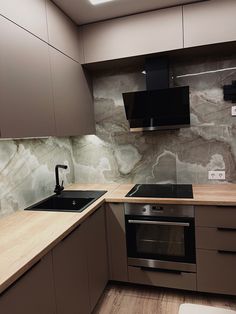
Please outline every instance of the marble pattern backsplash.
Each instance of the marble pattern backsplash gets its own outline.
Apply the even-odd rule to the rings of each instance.
[[[235,70],[189,76],[179,77],[183,75],[227,68],[236,66],[236,56],[227,58],[221,56],[212,58],[200,58],[193,60],[186,60],[171,62],[170,77],[170,86],[190,85],[191,111],[191,127],[178,130],[140,133],[130,133],[128,123],[126,119],[122,97],[123,92],[146,90],[145,77],[142,73],[142,69],[136,69],[128,68],[124,70],[100,73],[95,76],[93,82],[95,102],[96,136],[86,136],[72,139],[75,174],[75,180],[81,182],[152,183],[219,183],[208,179],[208,170],[226,170],[226,182],[236,182],[236,118],[231,116],[231,103],[223,101],[223,91],[222,86],[236,80],[236,74]]]
[[[100,182],[105,183],[219,183],[208,179],[208,170],[226,170],[226,182],[236,182],[236,118],[231,116],[231,103],[223,100],[222,86],[236,80],[236,70],[227,71],[177,78],[181,75],[232,67],[236,67],[236,56],[228,58],[219,57],[171,62],[170,86],[177,86],[189,85],[191,94],[191,127],[178,130],[140,133],[130,133],[128,123],[126,119],[122,97],[122,92],[145,90],[145,78],[140,68],[129,68],[96,74],[93,79],[95,103],[96,135],[67,138],[56,138],[24,140],[0,140],[0,216],[22,209],[52,194],[55,183],[54,170],[55,164],[64,163],[68,165],[68,169],[63,171],[61,176],[66,185],[73,182],[88,183]]]
[[[68,169],[62,171],[61,176],[66,184],[74,182],[74,173],[73,152],[70,139],[65,139],[50,138],[46,139],[3,140],[0,142],[0,217],[17,210],[22,209],[52,194],[55,184],[55,180],[54,169],[56,164],[63,163],[68,164]]]

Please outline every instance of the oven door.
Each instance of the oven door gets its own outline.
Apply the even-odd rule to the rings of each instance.
[[[126,215],[126,234],[127,240],[128,262],[129,265],[164,269],[170,269],[182,271],[195,271],[196,269],[195,263],[196,259],[195,254],[195,242],[194,219],[181,217],[182,218],[164,217],[132,216]]]

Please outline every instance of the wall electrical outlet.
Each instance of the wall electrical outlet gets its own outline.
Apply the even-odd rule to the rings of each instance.
[[[236,116],[236,106],[232,106],[231,111],[232,116]]]
[[[208,171],[208,179],[211,180],[225,180],[225,171]]]

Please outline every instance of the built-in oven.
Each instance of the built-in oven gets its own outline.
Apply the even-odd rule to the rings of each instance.
[[[139,204],[125,203],[126,234],[128,261],[128,265],[137,267],[157,269],[171,271],[175,271],[196,272],[195,230],[194,223],[194,207],[186,205],[173,205]]]

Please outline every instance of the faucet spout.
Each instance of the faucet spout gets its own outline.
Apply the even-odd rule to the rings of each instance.
[[[62,169],[66,169],[69,167],[65,165],[56,165],[55,168],[55,173],[56,183],[54,191],[57,195],[60,195],[63,190],[64,190],[63,181],[62,182],[61,186],[59,180],[59,171],[60,167]]]

